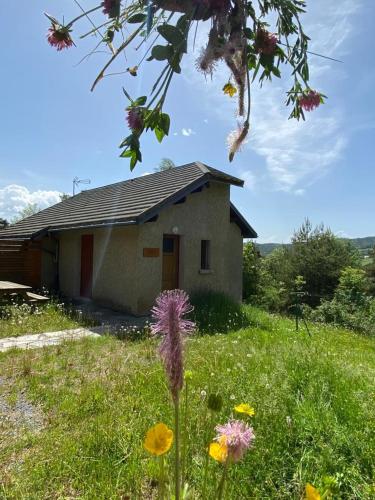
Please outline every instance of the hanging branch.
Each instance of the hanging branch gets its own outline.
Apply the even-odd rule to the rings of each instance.
[[[129,158],[131,170],[142,158],[140,140],[143,133],[152,130],[160,143],[169,132],[170,118],[163,110],[174,75],[181,73],[181,62],[188,49],[190,32],[195,24],[190,43],[194,43],[200,21],[209,21],[211,27],[206,44],[196,61],[196,68],[206,76],[213,78],[217,64],[222,61],[228,66],[229,78],[223,89],[224,94],[238,99],[237,115],[243,118],[243,124],[229,136],[229,160],[232,161],[244,142],[250,130],[251,107],[251,86],[257,79],[261,86],[274,77],[281,78],[281,68],[288,67],[295,83],[287,93],[286,104],[292,107],[290,118],[305,119],[304,112],[310,112],[324,102],[324,95],[310,87],[308,56],[313,55],[334,61],[338,60],[308,50],[309,38],[304,32],[301,20],[306,4],[305,0],[127,0],[104,0],[100,5],[86,11],[78,4],[82,12],[67,24],[60,23],[54,18],[46,14],[51,23],[48,34],[48,42],[59,51],[75,45],[71,35],[73,27],[77,22],[86,19],[92,28],[80,37],[100,35],[101,41],[89,55],[96,53],[100,44],[107,45],[112,54],[93,82],[91,92],[105,76],[124,74],[136,77],[144,60],[161,62],[163,67],[148,95],[134,98],[123,88],[124,94],[129,103],[126,108],[128,125],[131,133],[121,143],[122,152],[120,156]],[[147,43],[147,48],[137,65],[120,71],[105,73],[119,55],[134,43],[135,51]],[[125,40],[120,40],[117,50],[114,45],[125,29],[134,24],[138,25]],[[100,8],[106,19],[96,25],[91,15],[95,13],[95,22]],[[153,30],[157,34],[150,43],[150,34]],[[276,33],[271,27],[271,20],[275,28]]]

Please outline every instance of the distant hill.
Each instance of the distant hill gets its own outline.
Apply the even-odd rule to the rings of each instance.
[[[375,235],[370,237],[357,238],[349,239],[344,239],[350,242],[354,246],[359,249],[362,255],[368,255],[370,250],[375,246]],[[256,244],[262,256],[266,256],[274,250],[283,245],[279,243],[268,243],[260,244]]]

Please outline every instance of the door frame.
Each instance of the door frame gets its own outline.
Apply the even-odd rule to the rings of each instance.
[[[179,288],[180,284],[180,235],[163,233],[162,246],[162,264],[161,283],[161,287],[163,291],[163,283],[164,261],[164,238],[169,238],[174,240],[175,242],[177,255],[176,262],[176,288]]]

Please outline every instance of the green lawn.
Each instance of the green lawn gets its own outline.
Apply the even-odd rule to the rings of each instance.
[[[249,308],[252,327],[222,335],[195,337],[188,341],[186,368],[193,370],[189,412],[189,444],[188,478],[193,498],[198,498],[202,482],[204,454],[204,435],[207,428],[206,401],[202,401],[201,391],[222,393],[225,406],[215,421],[224,423],[231,414],[234,404],[246,402],[255,407],[256,414],[252,421],[256,436],[255,445],[243,462],[232,467],[226,499],[302,499],[304,485],[308,481],[319,487],[327,474],[336,478],[339,499],[374,499],[375,408],[374,404],[375,340],[331,327],[312,326],[312,339],[303,331],[296,333],[292,322]],[[6,401],[9,407],[16,405],[20,394],[33,404],[39,419],[39,425],[0,420],[0,470],[3,497],[11,499],[134,499],[155,498],[154,480],[156,465],[143,449],[142,442],[146,430],[160,420],[171,426],[173,422],[168,391],[154,341],[147,340],[137,343],[124,343],[110,336],[25,352],[16,351],[0,354],[0,401]],[[210,460],[210,498],[215,499],[213,486],[219,475],[221,465]]]
[[[63,305],[55,302],[50,302],[52,303],[39,305],[33,308],[27,304],[8,306],[4,306],[0,308],[0,338],[14,336],[18,336],[31,333],[40,333],[50,331],[58,331],[66,329],[77,328],[83,324],[77,320],[73,319],[67,315]],[[32,315],[30,312],[33,311]]]

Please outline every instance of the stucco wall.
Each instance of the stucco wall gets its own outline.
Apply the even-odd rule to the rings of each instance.
[[[63,294],[72,297],[79,297],[80,290],[81,234],[94,234],[93,295],[93,299],[101,303],[137,314],[147,314],[161,290],[162,276],[162,252],[163,234],[172,234],[174,229],[180,237],[179,287],[189,292],[199,289],[208,289],[226,292],[236,300],[242,300],[242,249],[243,241],[240,229],[236,224],[230,222],[230,187],[224,183],[211,183],[200,192],[188,195],[185,202],[168,207],[161,211],[157,220],[140,225],[111,229],[96,229],[85,231],[68,231],[60,234],[59,270],[60,288]],[[211,272],[204,274],[200,272],[202,239],[210,240]],[[143,248],[160,248],[159,257],[143,257]]]
[[[236,300],[241,300],[242,294],[242,247],[243,241],[241,232],[237,225],[230,222],[230,189],[228,185],[220,183],[210,183],[209,187],[200,192],[194,193],[188,196],[185,203],[174,205],[160,212],[159,217],[156,222],[148,223],[140,226],[138,249],[138,282],[143,285],[140,290],[137,309],[139,313],[146,312],[152,305],[161,288],[162,272],[162,244],[163,234],[172,234],[173,228],[177,228],[177,233],[180,237],[180,246],[179,287],[185,289],[188,293],[198,289],[208,289],[226,292]],[[211,240],[211,273],[200,274],[201,239]],[[144,247],[160,247],[160,258],[144,258],[142,251]]]
[[[93,277],[92,298],[101,304],[136,313],[137,297],[136,285],[137,281],[136,270],[136,260],[138,227],[130,226],[129,227],[97,229],[82,231],[77,230],[61,233],[59,237],[60,241],[59,269],[60,289],[63,294],[70,297],[76,297],[80,296],[81,234],[93,234],[94,238],[93,251]]]

